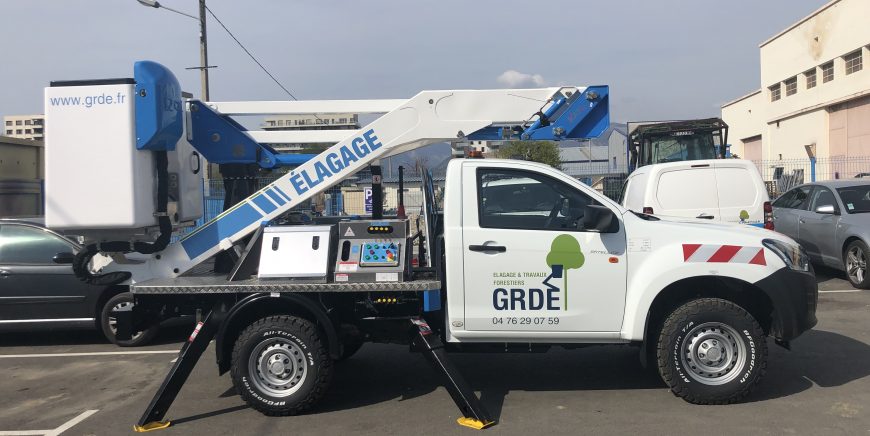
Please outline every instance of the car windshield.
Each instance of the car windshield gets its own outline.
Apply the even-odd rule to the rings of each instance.
[[[870,212],[870,184],[839,188],[837,188],[837,191],[847,212],[851,214],[858,213],[866,213]]]

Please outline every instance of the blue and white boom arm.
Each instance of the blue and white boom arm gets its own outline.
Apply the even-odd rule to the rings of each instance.
[[[324,114],[380,109],[388,112],[358,131],[340,131],[350,135],[241,202],[141,264],[111,264],[103,268],[103,272],[118,270],[131,271],[133,282],[178,276],[255,231],[262,223],[273,219],[380,159],[435,143],[453,141],[464,138],[557,140],[596,137],[608,126],[608,88],[604,86],[589,87],[559,87],[531,89],[424,91],[407,100],[263,102],[259,103],[208,103],[210,109],[227,113],[287,113]],[[199,126],[192,112],[192,142],[201,153],[209,140],[228,132],[209,131],[208,127]],[[254,135],[239,131],[245,137],[252,139]],[[191,108],[206,104],[194,102]],[[214,129],[231,128],[213,126]]]

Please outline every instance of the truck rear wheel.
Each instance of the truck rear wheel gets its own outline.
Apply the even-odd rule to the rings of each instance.
[[[729,404],[744,398],[761,380],[766,370],[767,354],[766,338],[762,329],[754,318],[744,309],[730,301],[714,298],[701,298],[684,304],[671,313],[664,323],[657,343],[657,361],[660,375],[675,395],[693,404]]]
[[[233,347],[231,374],[235,389],[249,405],[264,414],[276,416],[293,415],[304,412],[324,396],[331,379],[333,363],[314,324],[302,318],[284,315],[265,317],[248,326],[240,335]]]

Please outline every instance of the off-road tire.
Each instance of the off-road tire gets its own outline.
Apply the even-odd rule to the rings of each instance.
[[[100,328],[109,341],[121,347],[133,347],[145,345],[151,341],[157,334],[159,330],[159,322],[156,321],[143,331],[135,333],[131,339],[125,340],[118,340],[113,330],[111,313],[114,307],[118,305],[133,304],[134,300],[133,295],[129,292],[122,292],[107,300],[103,305],[100,312]]]
[[[843,266],[848,279],[853,287],[860,289],[870,289],[870,270],[869,272],[866,265],[870,254],[870,250],[864,242],[860,240],[854,240],[845,248],[843,259]],[[863,280],[860,281],[849,272],[849,255],[858,250],[859,260],[863,260],[864,267],[863,270]]]
[[[733,302],[715,298],[700,298],[686,303],[674,310],[664,322],[657,343],[657,360],[659,372],[663,380],[675,395],[693,404],[730,404],[743,399],[758,385],[766,372],[767,358],[767,344],[764,332],[752,315]],[[722,368],[721,372],[703,372],[711,368]],[[714,348],[718,350],[713,355],[709,352]]]
[[[248,405],[266,415],[275,416],[295,415],[306,411],[325,395],[331,380],[333,363],[315,325],[306,319],[287,315],[277,315],[263,318],[256,321],[242,331],[234,345],[231,361],[231,376],[236,390]],[[281,388],[268,387],[268,376],[275,380],[277,375],[263,375],[260,364],[255,366],[251,372],[250,364],[259,357],[251,354],[263,355],[275,347],[284,347],[287,351],[279,351],[288,357],[295,357],[293,374],[299,374],[298,369],[303,368],[301,379],[298,384],[288,388],[283,396],[270,393],[269,388],[276,392]]]

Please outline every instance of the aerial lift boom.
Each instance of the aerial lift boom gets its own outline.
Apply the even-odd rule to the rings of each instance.
[[[454,141],[465,138],[476,140],[560,140],[598,136],[609,124],[607,86],[557,87],[535,89],[512,89],[424,91],[407,100],[343,100],[321,101],[207,103],[195,100],[188,101],[185,116],[189,117],[188,141],[211,163],[239,162],[240,156],[268,168],[279,166],[283,157],[257,141],[284,134],[287,138],[311,133],[290,132],[250,134],[227,115],[266,113],[299,114],[319,114],[388,111],[384,115],[294,169],[163,250],[152,254],[145,263],[114,263],[103,267],[102,272],[129,271],[133,283],[155,278],[170,278],[179,276],[220,251],[228,249],[256,230],[263,222],[271,220],[301,204],[363,168],[384,158],[435,143]],[[317,138],[333,135],[316,132]],[[164,76],[172,74],[166,69]]]

